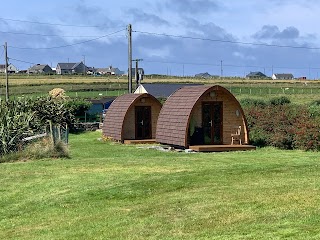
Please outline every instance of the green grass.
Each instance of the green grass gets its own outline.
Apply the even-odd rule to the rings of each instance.
[[[9,75],[9,92],[11,97],[34,96],[38,96],[47,95],[49,91],[55,88],[63,88],[68,96],[73,97],[98,98],[102,96],[117,96],[127,92],[128,81],[126,76],[119,77],[115,76],[101,76],[99,77],[75,75]],[[309,104],[315,100],[319,100],[320,86],[320,81],[280,80],[282,81],[266,80],[228,79],[229,78],[217,79],[199,79],[191,77],[165,77],[145,76],[143,83],[198,83],[215,85],[217,84],[225,87],[239,99],[244,98],[254,98],[269,99],[283,95],[289,97],[291,101],[296,104]],[[0,98],[5,98],[5,79],[3,75],[0,75]]]
[[[97,141],[101,133],[96,132],[70,136],[70,149],[71,159],[43,160],[0,164],[0,239],[319,239],[320,209],[320,153],[297,151],[282,151],[268,148],[250,152],[191,154],[159,151]]]

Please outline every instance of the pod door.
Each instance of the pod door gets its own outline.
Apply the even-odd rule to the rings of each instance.
[[[151,139],[152,137],[151,115],[151,107],[149,106],[139,106],[135,107],[135,138],[138,140],[147,139]]]
[[[223,142],[223,103],[221,102],[204,102],[202,106],[202,122],[204,137],[204,144],[207,145],[215,145],[222,144]]]

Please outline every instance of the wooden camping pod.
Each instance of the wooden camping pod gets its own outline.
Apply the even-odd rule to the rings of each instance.
[[[108,110],[104,119],[102,131],[103,131],[103,135],[114,140],[123,142],[125,140],[146,139],[155,138],[156,129],[157,121],[161,108],[161,104],[156,98],[149,94],[146,93],[142,94],[127,94],[120,96],[113,101]]]
[[[190,86],[184,87],[178,90],[169,97],[162,108],[158,119],[156,135],[156,141],[160,143],[172,145],[187,148],[191,145],[230,145],[232,141],[231,136],[233,132],[241,126],[241,143],[248,144],[249,138],[247,122],[243,111],[239,103],[233,95],[225,88],[217,85],[215,86],[201,85],[203,86]]]

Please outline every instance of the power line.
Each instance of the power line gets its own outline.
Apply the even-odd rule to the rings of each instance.
[[[206,63],[199,63],[183,62],[167,61],[158,61],[148,60],[144,60],[144,62],[151,63],[156,63],[171,64],[186,65],[197,65],[202,66],[200,65],[209,66],[219,66],[221,65]]]
[[[63,35],[45,34],[31,33],[15,32],[4,31],[0,31],[0,33],[8,34],[21,35],[39,36],[48,37],[57,37],[74,38],[91,38],[102,37],[100,36],[76,36],[78,35],[70,36],[71,35],[67,36]]]
[[[246,68],[267,68],[272,69],[270,68],[279,69],[285,69],[302,70],[311,69],[315,70],[316,69],[320,69],[320,68],[314,67],[286,67],[278,66],[280,67],[274,66],[265,66],[247,65],[243,65],[227,64],[223,64],[223,67],[227,67]],[[220,64],[206,63],[200,63],[184,62],[166,61],[161,61],[149,60],[147,59],[143,61],[146,63],[154,63],[169,64],[186,65],[203,66],[207,66],[220,67]]]
[[[123,31],[126,29],[123,29],[106,35],[101,36],[91,39],[84,41],[71,44],[64,45],[60,46],[48,47],[38,47],[40,48],[25,47],[9,46],[11,48],[27,50],[46,50],[62,48],[69,47],[86,43],[101,39],[118,33]]]
[[[58,23],[40,22],[34,21],[22,20],[16,19],[4,18],[0,18],[0,20],[11,21],[16,22],[29,23],[34,24],[47,25],[58,26],[71,27],[88,28],[99,28],[107,26],[108,25],[81,25],[63,24]],[[113,27],[115,28],[119,28],[120,26],[119,26],[117,27]],[[125,26],[121,26],[122,28],[123,27]],[[110,28],[109,26],[108,28]]]
[[[230,43],[234,44],[251,45],[256,46],[275,47],[284,48],[303,49],[316,50],[320,50],[320,47],[310,47],[300,46],[280,45],[276,44],[258,43],[247,42],[235,41],[228,40],[212,39],[208,38],[192,37],[188,36],[176,35],[161,33],[148,32],[140,31],[132,31],[134,32],[142,34],[154,35],[158,36],[162,36],[169,37],[186,39],[197,40],[208,41],[215,42]]]
[[[26,61],[13,58],[9,58],[7,59],[11,60],[24,63],[31,64],[35,65],[36,63]]]
[[[1,59],[4,53],[4,48],[3,48],[0,58]],[[3,46],[2,44],[1,46]]]

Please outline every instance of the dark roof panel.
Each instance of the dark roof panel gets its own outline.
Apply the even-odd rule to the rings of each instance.
[[[202,84],[142,84],[142,85],[146,90],[148,93],[156,97],[157,98],[162,98],[160,97],[166,98],[179,89],[186,86],[197,86]]]

